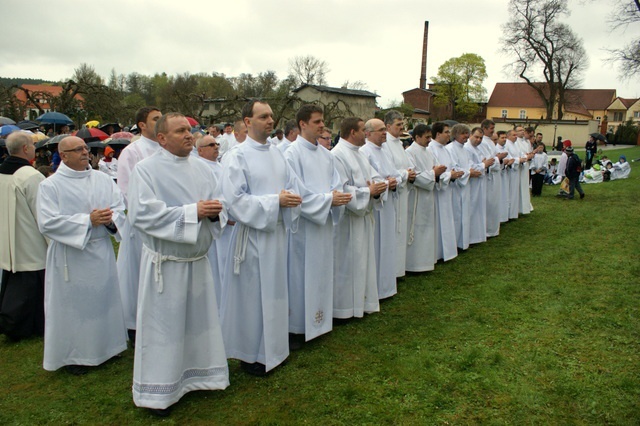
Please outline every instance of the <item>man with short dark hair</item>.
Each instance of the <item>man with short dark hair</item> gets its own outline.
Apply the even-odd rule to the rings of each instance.
[[[38,196],[38,225],[41,232],[51,240],[47,253],[44,354],[43,366],[46,370],[53,371],[65,366],[70,373],[78,375],[87,373],[87,366],[97,366],[127,349],[126,332],[111,236],[118,240],[125,221],[123,197],[113,180],[104,173],[91,169],[89,165],[89,150],[83,139],[69,135],[58,144],[62,162],[57,172],[40,184]]]
[[[495,129],[495,124],[492,120],[486,119],[481,122],[481,128],[483,132],[483,137],[479,147],[483,155],[482,160],[488,160],[486,180],[487,191],[486,194],[486,234],[487,238],[499,235],[501,219],[500,214],[500,208],[501,180],[499,177],[502,159],[508,154],[505,152],[497,153],[496,146],[492,139]]]
[[[297,124],[295,120],[290,120],[285,123],[284,133],[285,137],[282,142],[277,145],[278,149],[279,149],[284,153],[291,145],[297,138],[299,134],[299,129]]]
[[[0,334],[4,334],[14,341],[34,335],[41,336],[44,331],[44,286],[47,242],[38,230],[36,201],[40,182],[44,180],[43,175],[31,166],[30,162],[35,156],[34,142],[31,136],[22,132],[14,132],[7,137],[6,145],[9,155],[0,166],[0,267],[3,271],[0,295]]]
[[[406,270],[413,272],[423,272],[433,270],[436,262],[436,238],[437,230],[435,198],[435,193],[440,185],[448,178],[449,174],[445,174],[447,167],[441,164],[437,165],[434,157],[427,148],[432,141],[432,128],[424,124],[418,124],[413,130],[414,142],[406,150],[416,173],[416,178],[409,195],[408,241]]]
[[[521,153],[526,157],[526,161],[523,161],[520,165],[520,179],[519,214],[529,214],[532,209],[532,206],[530,200],[530,192],[529,188],[530,184],[530,175],[529,170],[532,159],[534,155],[529,138],[534,132],[533,128],[529,127],[526,129],[521,126],[515,128],[517,136],[516,144]]]
[[[519,212],[521,195],[520,194],[522,187],[520,180],[522,166],[527,160],[527,156],[520,149],[517,144],[518,133],[516,129],[512,129],[507,132],[507,139],[505,147],[510,156],[514,161],[511,165],[508,173],[509,179],[509,219],[517,219]]]
[[[122,241],[119,247],[117,262],[118,277],[126,324],[132,344],[135,340],[135,334],[139,279],[139,263],[142,250],[142,243],[141,238],[137,230],[131,229],[127,220],[121,232]],[[117,184],[124,197],[125,205],[128,205],[128,189],[130,177],[137,163],[159,151],[161,148],[156,139],[155,132],[156,123],[162,115],[161,111],[155,107],[143,107],[136,112],[136,123],[141,132],[141,137],[124,148],[119,157],[117,176]]]
[[[322,133],[324,126],[323,111],[318,105],[302,105],[296,115],[300,135],[284,155],[289,165],[299,177],[304,188],[301,215],[295,232],[288,232],[289,327],[290,337],[290,349],[297,349],[303,341],[308,341],[330,331],[332,327],[333,297],[333,228],[339,221],[345,204],[351,200],[351,195],[341,192],[342,187],[333,156],[315,142]]]
[[[469,157],[470,167],[480,173],[476,179],[470,179],[469,185],[470,193],[469,203],[470,215],[470,223],[469,244],[475,244],[486,241],[486,171],[490,162],[482,159],[482,153],[478,147],[482,141],[483,133],[481,127],[476,127],[471,130],[469,139],[464,148],[467,152]]]
[[[284,133],[282,129],[276,129],[276,130],[273,137],[268,138],[268,142],[273,145],[276,146],[283,142],[284,142]]]
[[[222,327],[228,358],[240,359],[243,370],[250,374],[262,376],[282,363],[289,356],[288,329],[287,238],[286,229],[291,227],[297,219],[302,198],[298,194],[298,181],[279,149],[266,142],[273,129],[274,122],[271,107],[265,102],[252,100],[243,107],[242,116],[248,131],[247,140],[225,155],[222,183],[224,198],[229,204],[229,213],[237,221],[232,233],[230,251],[234,257],[227,262],[223,286],[227,292],[221,309]]]
[[[213,277],[207,254],[211,245],[227,222],[226,210],[220,195],[220,188],[211,170],[202,160],[192,156],[193,138],[189,122],[183,114],[169,113],[159,119],[156,125],[156,138],[162,149],[150,157],[140,162],[133,171],[130,190],[131,196],[129,213],[131,225],[139,231],[143,241],[143,248],[140,263],[140,291],[134,363],[133,398],[137,406],[149,408],[156,415],[167,416],[171,406],[189,391],[225,389],[229,384],[228,369],[220,326]]]
[[[436,259],[442,259],[447,262],[457,256],[457,246],[451,185],[455,183],[455,180],[463,177],[464,172],[460,170],[455,170],[455,164],[448,151],[445,147],[450,141],[450,133],[449,126],[443,122],[435,122],[432,127],[432,131],[435,136],[427,148],[435,158],[436,164],[446,166],[446,172],[440,176],[440,184],[437,189],[436,196],[437,221],[436,226]]]
[[[342,120],[340,141],[331,152],[336,158],[336,164],[343,186],[343,191],[352,195],[351,201],[346,205],[344,217],[334,229],[334,300],[333,317],[337,319],[347,319],[353,317],[363,317],[364,313],[379,312],[374,241],[374,234],[372,208],[380,208],[388,185],[369,163],[359,149],[365,142],[364,121],[355,117],[349,117]]]

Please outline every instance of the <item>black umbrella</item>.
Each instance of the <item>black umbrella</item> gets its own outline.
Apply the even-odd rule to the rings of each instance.
[[[103,150],[106,146],[103,142],[99,141],[91,141],[86,144],[88,148],[103,148]]]
[[[15,124],[15,121],[7,117],[1,116],[0,117],[0,125],[11,124]]]
[[[35,146],[36,150],[40,149],[45,148],[47,144],[50,140],[52,138],[48,138],[44,139],[35,143]]]
[[[604,142],[606,141],[606,139],[602,134],[598,133],[591,133],[590,136],[597,140]]]
[[[122,138],[117,138],[119,139],[113,139],[106,141],[106,145],[113,147],[122,147],[127,146],[130,142],[130,140]]]
[[[39,129],[39,124],[33,121],[24,120],[16,124],[20,129],[27,130]]]
[[[57,145],[60,141],[66,137],[71,136],[71,134],[62,134],[60,135],[55,136],[51,138],[50,138],[44,146],[48,146]]]
[[[121,126],[117,123],[107,123],[97,127],[101,130],[105,132],[107,132],[107,128],[110,126],[112,126],[112,133],[114,133],[118,132],[122,130]]]

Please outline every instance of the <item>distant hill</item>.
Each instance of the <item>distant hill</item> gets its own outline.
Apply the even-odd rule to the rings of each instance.
[[[25,78],[10,78],[0,77],[0,85],[7,87],[11,87],[9,86],[15,85],[19,86],[23,84],[35,84],[33,85],[42,84],[55,84],[56,82],[39,79]]]

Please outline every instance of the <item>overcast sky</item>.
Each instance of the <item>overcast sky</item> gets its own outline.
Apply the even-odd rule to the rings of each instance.
[[[464,53],[476,53],[485,59],[488,75],[485,85],[489,97],[496,82],[518,81],[504,73],[503,66],[509,59],[499,53],[499,39],[508,28],[507,0],[326,0],[318,1],[292,0],[232,0],[133,1],[115,0],[101,2],[74,0],[2,0],[2,24],[3,44],[0,50],[0,76],[62,80],[70,78],[79,63],[91,64],[106,81],[112,68],[119,74],[135,72],[151,75],[157,72],[176,73],[220,72],[228,76],[274,70],[281,79],[288,74],[288,59],[298,55],[313,55],[329,64],[328,84],[338,86],[347,80],[365,82],[368,88],[381,96],[378,101],[382,107],[402,98],[401,93],[419,86],[424,20],[430,21],[427,73],[429,82],[443,62]],[[640,35],[640,25],[610,34],[606,20],[609,8],[615,0],[569,0],[572,15],[566,21],[583,40],[591,64],[584,76],[583,89],[616,89],[619,97],[640,98],[640,78],[620,82],[616,68],[603,62],[607,47],[622,47],[629,40]]]

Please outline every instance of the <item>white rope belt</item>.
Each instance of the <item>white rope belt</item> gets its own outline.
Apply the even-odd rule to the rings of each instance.
[[[409,234],[407,243],[409,246],[413,244],[414,238],[414,230],[416,217],[417,213],[418,199],[419,192],[416,188],[415,190],[416,194],[415,196],[415,200],[413,208],[411,222]]]
[[[190,258],[186,258],[178,257],[170,255],[164,255],[158,252],[153,251],[150,248],[143,244],[143,249],[147,251],[152,257],[152,261],[154,265],[154,271],[155,281],[158,285],[158,293],[163,293],[162,262],[168,261],[184,263],[193,262],[200,260],[207,257],[206,253],[200,256]]]
[[[238,229],[236,237],[234,255],[233,262],[234,260],[234,274],[239,276],[240,269],[240,265],[245,259],[246,253],[246,249],[248,244],[249,228],[241,224],[237,223]]]

